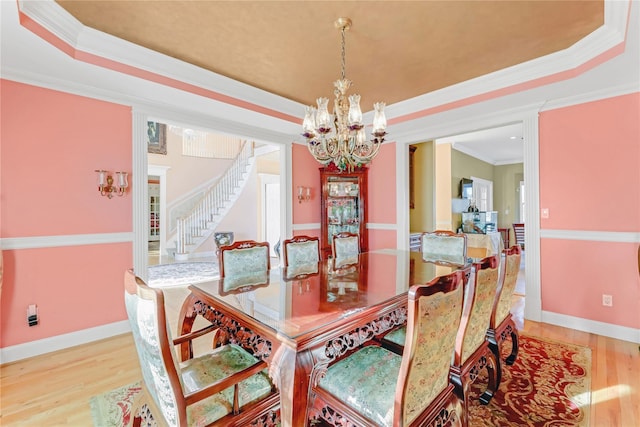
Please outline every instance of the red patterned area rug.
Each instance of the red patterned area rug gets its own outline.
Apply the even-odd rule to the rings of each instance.
[[[503,364],[502,379],[499,390],[493,397],[489,405],[481,405],[477,398],[482,391],[486,382],[480,377],[472,389],[470,404],[470,426],[476,427],[517,426],[548,427],[589,426],[591,369],[591,352],[590,348],[520,334],[520,347],[516,362],[510,366]],[[511,342],[503,344],[502,351],[510,350]]]
[[[515,363],[511,366],[503,365],[502,379],[499,390],[487,406],[481,405],[477,399],[485,382],[481,377],[475,384],[470,395],[470,427],[509,427],[516,426],[549,427],[589,426],[590,396],[591,350],[587,347],[578,346],[520,334],[520,350]],[[134,397],[141,391],[140,383],[125,386],[99,396],[90,399],[94,427],[117,427],[126,426],[131,416],[131,407]],[[156,426],[151,415],[144,411],[146,416],[142,426]],[[510,350],[510,342],[503,344],[503,350]]]

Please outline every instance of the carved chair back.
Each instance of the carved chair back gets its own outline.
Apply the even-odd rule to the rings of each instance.
[[[466,263],[467,255],[467,239],[465,233],[456,233],[446,230],[438,230],[436,231],[423,233],[421,237],[421,249],[423,261],[434,261],[447,262],[461,265]]]
[[[463,403],[463,426],[468,425],[469,387],[480,377],[477,375],[479,371],[486,368],[488,383],[485,391],[480,397],[481,402],[488,403],[497,389],[498,361],[490,348],[486,337],[492,312],[500,275],[499,260],[498,255],[493,255],[473,264],[472,273],[473,280],[469,281],[465,290],[464,305],[461,323],[457,335],[454,356],[451,368],[451,379],[456,387],[456,392]]]
[[[487,336],[490,348],[494,353],[500,365],[502,356],[500,350],[501,345],[510,335],[511,339],[511,353],[505,358],[505,363],[509,365],[513,364],[517,357],[519,342],[519,335],[517,330],[510,310],[512,303],[512,298],[517,284],[520,267],[522,250],[520,245],[516,244],[502,251],[501,270],[501,276],[499,285],[496,293]],[[498,386],[501,380],[501,368],[499,364],[498,375]]]
[[[181,413],[186,413],[186,402],[182,395],[182,386],[172,349],[169,345],[168,327],[164,309],[164,295],[160,289],[150,288],[130,270],[125,273],[125,304],[140,364],[143,379],[148,393],[154,404],[162,413],[154,416],[162,415],[169,424],[177,425]]]
[[[292,238],[284,240],[283,244],[284,262],[284,266],[310,264],[318,263],[320,259],[320,245],[318,237],[300,236],[296,236]]]
[[[449,378],[450,363],[456,336],[460,324],[463,304],[463,272],[458,271],[437,278],[425,285],[415,286],[410,289],[408,303],[407,335],[397,386],[394,413],[398,423],[393,425],[411,425],[420,415],[424,415],[439,395],[447,390],[450,385]]]
[[[516,286],[520,269],[521,259],[521,247],[517,244],[502,251],[502,271],[500,284],[496,294],[493,310],[490,319],[490,327],[494,329],[502,323],[506,318],[511,316],[510,310],[512,305],[512,299]]]
[[[220,277],[232,276],[241,276],[251,273],[264,272],[270,269],[269,242],[259,242],[251,240],[246,240],[242,241],[237,241],[230,245],[220,247],[219,256]]]
[[[334,260],[338,259],[345,260],[343,259],[357,258],[360,252],[359,239],[359,234],[347,232],[342,232],[333,236],[332,243],[332,252]]]

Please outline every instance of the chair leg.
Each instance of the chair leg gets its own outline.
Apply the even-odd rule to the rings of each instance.
[[[486,367],[488,375],[488,383],[487,388],[479,398],[481,404],[488,405],[499,386],[499,381],[498,379],[499,371],[501,375],[500,363],[499,359],[492,350],[486,353],[487,362]]]
[[[466,398],[467,394],[465,389],[467,386],[468,381],[466,381],[459,367],[452,366],[450,370],[450,383],[454,385],[454,393],[458,398],[461,403],[462,407],[461,420],[461,425],[464,427],[468,427],[468,403]]]
[[[496,391],[499,387],[501,382],[502,372],[502,365],[500,351],[500,346],[495,333],[495,330],[489,329],[487,332],[487,340],[489,344],[489,348],[493,354],[496,361]]]
[[[512,349],[511,353],[506,359],[506,364],[508,365],[512,365],[515,361],[518,353],[519,347],[519,339],[517,331],[515,327],[515,323],[514,325],[512,321],[511,327],[511,331]]]

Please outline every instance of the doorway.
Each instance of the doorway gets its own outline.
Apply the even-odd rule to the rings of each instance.
[[[277,245],[281,238],[280,225],[280,179],[279,175],[269,174],[260,174],[260,178],[262,190],[262,213],[261,211],[262,221],[261,240],[269,242],[270,254],[273,258],[279,256],[277,252]]]

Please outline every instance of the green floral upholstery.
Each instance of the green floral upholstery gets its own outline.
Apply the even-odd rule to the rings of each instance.
[[[367,346],[329,368],[325,377],[320,381],[319,386],[325,389],[380,426],[392,426],[393,411],[395,391],[401,362],[401,357],[383,348],[374,346]]]
[[[191,393],[213,382],[224,378],[256,363],[257,359],[237,345],[226,345],[215,350],[207,355],[182,362],[180,366],[181,380],[185,393]],[[233,398],[233,387],[187,407],[188,425],[193,426],[204,426],[232,412]],[[272,385],[265,372],[261,372],[239,383],[238,393],[239,403],[241,407],[249,403],[265,397],[271,393]]]
[[[398,345],[403,346],[405,345],[406,335],[406,326],[402,326],[402,327],[396,329],[392,331],[385,335],[385,340],[389,341]]]
[[[245,274],[248,272],[268,271],[268,246],[255,246],[257,247],[239,248],[229,250],[225,250],[222,257],[223,261],[224,276],[236,276]]]
[[[495,298],[498,283],[499,269],[496,264],[496,268],[485,268],[475,272],[475,302],[470,313],[462,344],[462,355],[461,359],[463,363],[467,360],[470,355],[484,343],[489,324]]]
[[[125,292],[125,304],[140,363],[143,379],[150,394],[156,405],[164,414],[168,424],[173,426],[178,424],[177,403],[171,386],[167,369],[162,359],[159,336],[156,305],[155,301],[142,299],[136,295]]]
[[[335,252],[334,256],[336,259],[340,259],[357,257],[359,253],[359,237],[357,236],[334,238],[333,245],[334,243]]]
[[[512,299],[515,289],[519,272],[521,259],[521,254],[516,254],[505,257],[506,266],[505,267],[505,276],[496,310],[495,321],[496,327],[510,315],[510,310],[512,303]]]
[[[311,241],[287,243],[285,249],[287,252],[287,261],[288,265],[313,264],[319,262],[319,240],[313,240]]]
[[[422,256],[425,261],[435,261],[448,262],[462,265],[466,263],[466,241],[463,235],[451,235],[435,232],[433,233],[424,233],[422,236],[421,248]]]
[[[420,298],[419,305],[419,313],[412,342],[414,353],[410,363],[404,400],[405,426],[414,420],[444,389],[449,383],[449,373],[456,334],[459,327],[463,302],[462,298],[463,286],[459,285],[455,290],[445,294],[438,293]]]
[[[344,358],[328,368],[325,376],[319,382],[318,387],[325,390],[379,426],[392,426],[394,418],[394,404],[397,387],[403,389],[402,425],[406,426],[416,419],[449,384],[449,372],[455,338],[459,326],[462,301],[462,285],[445,294],[441,292],[432,295],[420,297],[415,321],[415,335],[407,353],[401,356],[383,348],[375,346],[367,346]],[[406,376],[399,378],[401,364],[403,356],[409,365]]]

